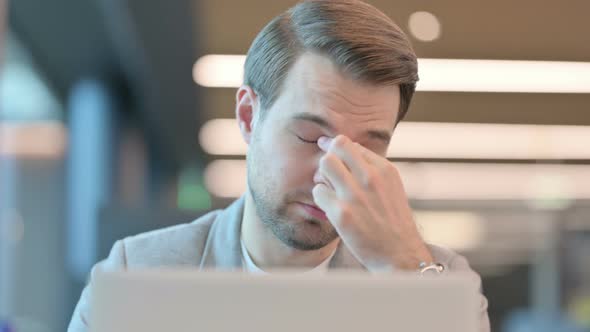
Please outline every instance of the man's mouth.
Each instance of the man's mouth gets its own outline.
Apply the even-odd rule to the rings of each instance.
[[[315,205],[313,204],[309,204],[303,203],[301,202],[300,204],[305,212],[310,216],[316,219],[322,220],[327,220],[327,217],[324,211]]]

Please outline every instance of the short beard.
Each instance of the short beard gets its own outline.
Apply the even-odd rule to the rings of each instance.
[[[258,192],[251,180],[250,172],[248,172],[248,189],[254,202],[257,214],[264,226],[268,229],[283,243],[289,247],[303,251],[308,251],[321,249],[339,237],[336,231],[332,226],[327,229],[321,229],[319,237],[313,238],[302,233],[303,231],[298,232],[298,228],[308,227],[306,228],[317,227],[322,228],[322,222],[314,219],[306,219],[301,222],[306,224],[303,224],[298,227],[289,222],[287,215],[287,204],[279,201],[280,207],[276,210],[272,203],[271,195],[266,195],[262,192]]]

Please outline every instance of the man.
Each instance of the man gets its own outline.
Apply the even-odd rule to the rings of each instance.
[[[480,282],[479,276],[471,270],[465,258],[451,251],[424,243],[416,227],[400,177],[394,165],[384,157],[395,126],[407,112],[417,79],[417,59],[406,36],[388,17],[373,7],[360,1],[318,1],[300,3],[272,20],[256,37],[247,55],[244,83],[237,91],[236,115],[243,138],[249,146],[247,157],[248,189],[244,196],[224,210],[211,212],[193,222],[128,238],[117,242],[102,265],[128,269],[159,266],[194,266],[199,268],[240,269],[252,272],[261,272],[283,267],[291,267],[319,272],[332,268],[366,269],[370,272],[421,271],[441,274],[441,269],[471,272],[475,281]],[[69,331],[84,331],[87,327],[92,281],[83,293],[70,324]],[[481,331],[489,331],[486,299],[481,296]]]

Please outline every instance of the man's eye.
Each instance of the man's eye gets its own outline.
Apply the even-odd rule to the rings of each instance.
[[[296,135],[299,140],[305,143],[316,144],[317,144],[317,140],[307,140],[297,135]]]

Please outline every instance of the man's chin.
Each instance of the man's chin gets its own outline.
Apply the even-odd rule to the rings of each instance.
[[[288,204],[278,211],[275,218],[267,219],[272,221],[266,225],[270,228],[276,237],[288,247],[304,251],[318,250],[333,242],[338,236],[335,230],[328,220],[323,220],[310,216],[301,209],[300,203],[295,204]]]
[[[328,245],[338,238],[337,232],[325,228],[324,221],[309,219],[305,219],[299,225],[295,226],[295,232],[285,239],[281,239],[287,245],[295,249],[307,251],[320,249]]]
[[[318,250],[323,248],[330,243],[317,242],[313,242],[305,240],[301,240],[291,239],[288,242],[282,241],[288,246],[294,249],[296,249],[302,251],[311,251]]]

